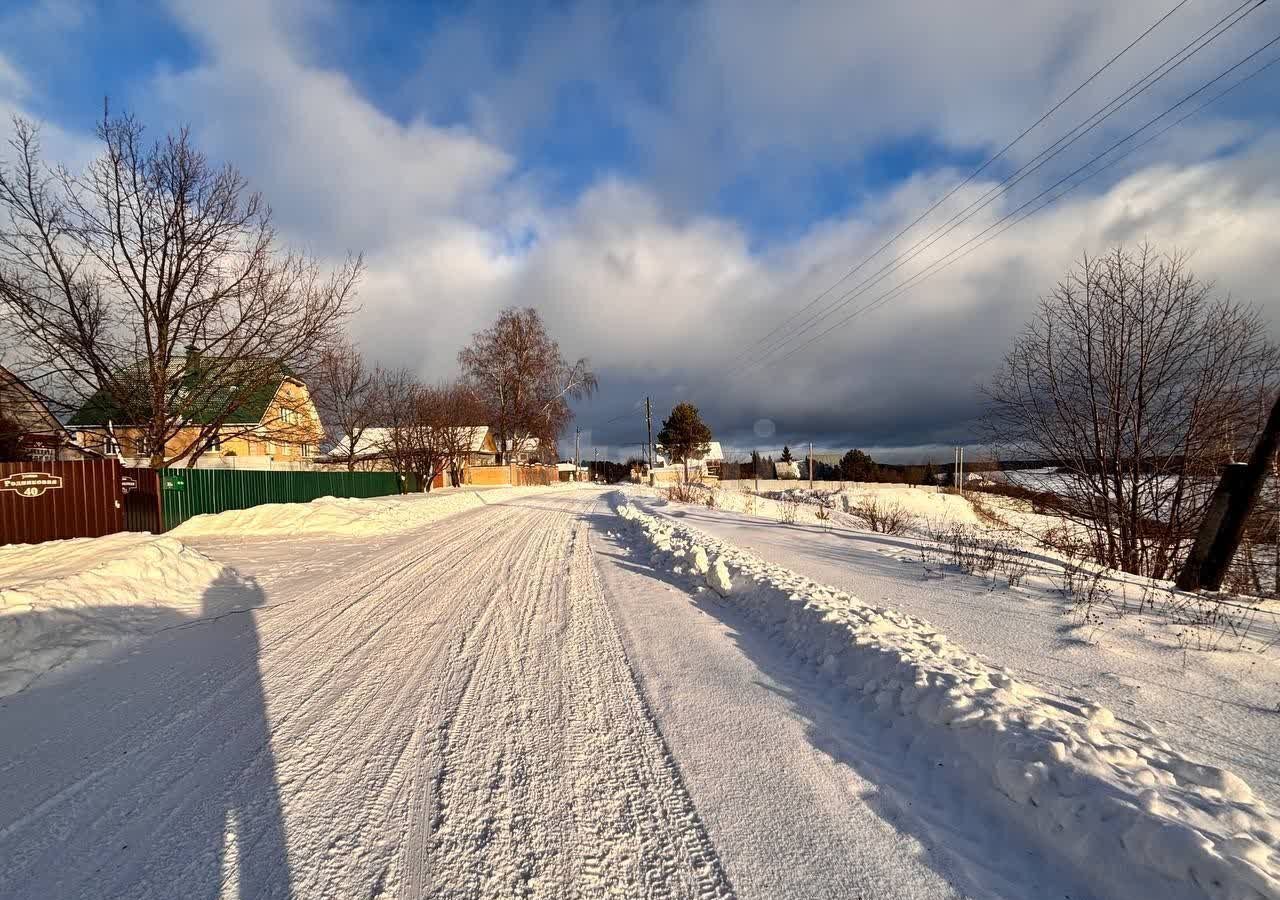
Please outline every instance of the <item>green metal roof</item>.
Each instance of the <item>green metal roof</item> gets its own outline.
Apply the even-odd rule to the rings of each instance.
[[[240,396],[234,396],[230,387],[208,398],[201,408],[188,416],[187,421],[199,425],[210,424],[226,413],[225,424],[247,424],[260,422],[265,414],[270,403],[284,381],[296,378],[285,368],[279,376]],[[123,426],[138,424],[121,406],[111,392],[99,390],[86,401],[67,422],[69,427],[84,427],[105,426],[108,421]],[[147,403],[141,402],[136,405],[137,410],[146,410]]]

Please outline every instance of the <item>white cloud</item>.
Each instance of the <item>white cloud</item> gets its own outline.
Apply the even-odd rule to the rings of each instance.
[[[190,119],[206,146],[238,162],[256,182],[289,202],[280,205],[282,224],[326,250],[378,246],[404,237],[426,220],[464,210],[509,173],[514,161],[503,151],[460,128],[439,128],[422,119],[400,123],[362,97],[347,76],[308,64],[296,42],[315,10],[307,4],[295,11],[247,2],[180,5],[180,18],[204,46],[209,60],[193,70],[159,76],[153,90],[170,118]]]
[[[18,69],[6,58],[4,54],[0,53],[0,100],[7,99],[11,101],[19,100],[29,94],[29,86],[26,79]]]
[[[973,385],[987,375],[1036,300],[1085,251],[1138,240],[1193,250],[1196,270],[1239,298],[1277,307],[1269,270],[1280,249],[1280,197],[1270,163],[1280,145],[1248,123],[1212,122],[1190,133],[1189,144],[1153,146],[1123,179],[1098,195],[1072,196],[904,296],[780,365],[725,379],[737,349],[753,343],[911,219],[962,176],[953,170],[923,173],[792,240],[755,247],[742,224],[670,203],[670,186],[616,175],[603,178],[566,204],[548,199],[535,176],[517,176],[504,104],[522,102],[538,116],[540,80],[476,95],[485,113],[477,127],[442,127],[421,116],[403,122],[375,106],[346,75],[329,69],[306,39],[311,29],[340,14],[332,7],[190,3],[176,11],[205,54],[192,71],[162,73],[138,91],[146,115],[192,123],[203,146],[241,166],[274,206],[287,238],[337,259],[348,249],[366,251],[369,268],[354,329],[369,354],[435,378],[452,372],[457,349],[505,304],[540,308],[568,354],[590,356],[609,382],[653,385],[660,404],[685,395],[699,402],[723,431],[772,417],[784,436],[792,426],[886,445],[952,439],[973,409]],[[726,143],[745,155],[780,142],[813,147],[828,155],[852,152],[886,132],[933,131],[954,143],[977,141],[1029,115],[1083,73],[1099,53],[1155,17],[1154,7],[1026,12],[999,4],[982,11],[945,7],[923,24],[884,7],[841,22],[762,5],[752,17],[715,4],[700,10],[689,56],[707,55],[706,66],[687,61],[677,81],[689,91],[663,114],[641,104],[622,112],[648,127],[653,149],[695,181],[714,159],[705,149]],[[554,82],[564,75],[552,58],[574,48],[555,40],[528,68]],[[613,35],[613,19],[570,13],[575,34]],[[1255,142],[1248,152],[1201,163],[1189,158],[1243,139]],[[635,397],[603,395],[595,408],[617,416]],[[907,275],[964,240],[958,235],[904,270]],[[0,58],[0,105],[19,103],[9,84]],[[953,201],[952,210],[988,188],[976,183]],[[984,33],[996,15],[1007,26],[999,36]],[[889,254],[849,281],[847,288],[876,270]],[[1010,207],[998,203],[984,214],[988,222]],[[847,308],[878,296],[896,277]]]

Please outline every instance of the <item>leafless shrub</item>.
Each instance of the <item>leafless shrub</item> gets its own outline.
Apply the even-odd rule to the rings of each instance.
[[[832,518],[834,510],[834,501],[830,494],[819,494],[817,497],[817,509],[814,516],[821,522],[825,523],[829,522]]]
[[[1030,572],[1031,564],[1024,554],[1014,552],[1005,556],[1001,565],[1001,570],[1011,588],[1018,587]]]
[[[690,503],[695,502],[699,499],[697,489],[693,484],[686,482],[678,482],[667,487],[666,492],[667,499],[676,502]]]
[[[708,489],[705,494],[704,501],[705,506],[709,509],[713,509],[717,507],[718,503],[718,495],[717,491],[713,489]]]
[[[798,517],[800,505],[798,501],[789,499],[780,501],[780,521],[785,524],[796,524]]]
[[[964,497],[974,510],[980,521],[993,528],[1000,529],[1008,529],[1008,524],[996,511],[991,505],[983,500],[975,492],[971,492]]]
[[[865,497],[849,504],[847,512],[875,533],[897,535],[905,533],[912,521],[912,516],[900,504],[892,502],[882,502],[879,498]]]
[[[927,538],[941,548],[944,560],[957,568],[962,574],[984,576],[990,578],[992,589],[997,586],[996,579],[1002,577],[1011,588],[1020,585],[1032,569],[1031,563],[1021,548],[1004,533],[993,534],[972,526],[945,520],[927,520],[922,527]],[[922,549],[922,562],[929,559],[926,551]]]

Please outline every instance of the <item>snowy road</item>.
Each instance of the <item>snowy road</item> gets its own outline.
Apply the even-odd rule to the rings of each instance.
[[[295,552],[318,544],[224,549],[246,571],[274,551],[277,565],[256,585],[230,585],[260,610],[181,625],[144,643],[136,652],[77,678],[29,690],[4,702],[0,716],[0,897],[442,897],[581,896],[728,897],[729,883],[655,725],[638,692],[593,571],[583,510],[597,498],[592,494],[539,498],[459,516],[402,539],[294,564]]]
[[[610,532],[616,521],[599,491],[549,491],[469,511],[405,535],[353,543],[331,538],[192,542],[249,578],[228,578],[208,592],[208,611],[238,604],[246,611],[180,620],[125,654],[79,674],[45,681],[0,702],[0,898],[113,897],[741,897],[1045,895],[1049,884],[1087,896],[988,817],[911,796],[926,785],[914,785],[822,701],[822,689],[772,647],[633,561]]]

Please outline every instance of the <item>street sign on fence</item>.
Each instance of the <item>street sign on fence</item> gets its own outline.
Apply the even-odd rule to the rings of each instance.
[[[6,476],[0,480],[0,491],[12,491],[22,498],[36,498],[41,496],[48,490],[61,490],[63,481],[61,477],[43,472],[22,472]]]

